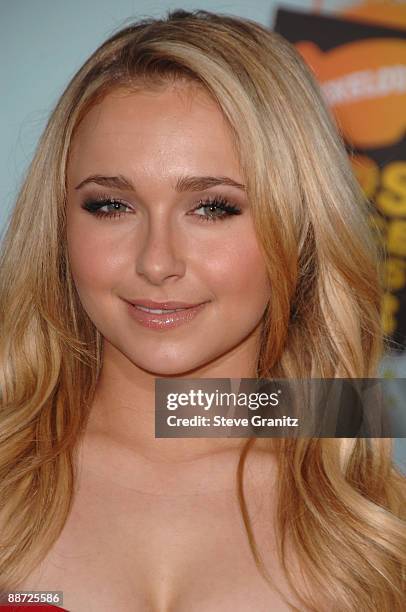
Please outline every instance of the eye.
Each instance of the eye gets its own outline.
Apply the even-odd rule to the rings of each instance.
[[[119,217],[123,214],[126,214],[125,208],[130,209],[128,205],[116,199],[103,196],[99,198],[88,198],[83,204],[82,208],[93,214],[97,217],[102,217],[115,218]]]
[[[203,214],[194,215],[199,217],[199,221],[215,221],[222,220],[233,215],[238,215],[243,212],[236,206],[230,203],[222,197],[215,196],[204,200],[200,200],[197,207],[194,208],[192,212],[194,212],[201,209],[210,213],[209,215]],[[219,210],[222,214],[216,214]]]
[[[199,220],[204,222],[209,221],[213,222],[224,219],[233,215],[237,215],[242,214],[242,210],[221,196],[213,196],[204,200],[200,200],[197,206],[192,210],[192,214],[199,210],[203,210],[203,214],[194,214]],[[89,198],[83,203],[82,208],[97,217],[104,218],[118,218],[132,210],[127,204],[117,199],[106,196],[101,196],[96,198]],[[207,212],[210,214],[205,214]]]

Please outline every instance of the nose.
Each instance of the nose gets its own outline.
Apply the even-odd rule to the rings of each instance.
[[[160,285],[167,279],[171,277],[180,277],[184,275],[185,271],[185,261],[180,252],[181,248],[179,241],[179,234],[176,238],[176,228],[168,222],[167,218],[161,218],[149,223],[145,237],[141,238],[142,242],[140,249],[137,254],[136,268],[137,274],[145,277],[151,284]]]

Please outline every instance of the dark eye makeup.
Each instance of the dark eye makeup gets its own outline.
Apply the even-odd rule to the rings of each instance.
[[[81,207],[98,218],[107,218],[112,219],[120,217],[124,214],[129,214],[126,210],[131,211],[131,207],[127,204],[119,199],[104,195],[86,198]],[[242,214],[241,209],[237,206],[221,196],[211,196],[207,198],[199,200],[197,205],[191,212],[201,209],[210,213],[209,215],[203,214],[198,214],[194,215],[201,221],[206,222],[211,222],[225,219],[233,215],[238,215]],[[223,214],[216,214],[219,212]]]

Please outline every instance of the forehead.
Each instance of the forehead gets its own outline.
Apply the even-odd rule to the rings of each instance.
[[[76,174],[85,168],[90,171],[107,169],[106,164],[116,165],[121,171],[124,165],[128,171],[142,168],[177,172],[176,166],[182,165],[182,173],[186,164],[191,171],[201,171],[203,166],[205,171],[218,170],[219,165],[231,172],[238,172],[238,164],[231,130],[217,103],[203,88],[193,84],[172,84],[162,88],[133,91],[118,89],[110,93],[87,113],[77,128],[71,145],[68,168],[68,172]]]

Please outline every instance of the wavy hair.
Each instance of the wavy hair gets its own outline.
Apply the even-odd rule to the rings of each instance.
[[[201,11],[188,12],[175,10],[164,19],[145,19],[122,28],[101,45],[72,78],[50,117],[20,191],[2,246],[0,273],[0,392],[0,590],[14,588],[41,562],[61,532],[70,512],[74,493],[77,444],[89,414],[102,361],[102,338],[80,303],[70,271],[66,242],[66,168],[74,131],[89,109],[115,88],[164,87],[170,81],[182,80],[199,84],[215,99],[229,124],[247,188],[254,225],[273,289],[264,321],[256,374],[262,378],[375,377],[384,347],[381,319],[382,290],[378,270],[378,253],[367,219],[370,209],[353,176],[345,150],[313,76],[291,44],[253,21]],[[269,450],[277,455],[278,469],[276,530],[280,560],[290,584],[304,606],[320,611],[315,594],[324,592],[328,610],[399,612],[404,609],[406,550],[405,521],[405,480],[392,461],[391,439],[277,439],[269,440]],[[244,495],[244,463],[256,439],[249,439],[240,457],[236,478],[239,500],[251,549],[259,570],[271,581],[259,554]],[[288,546],[293,550],[312,589],[308,594],[298,587],[286,558]]]

